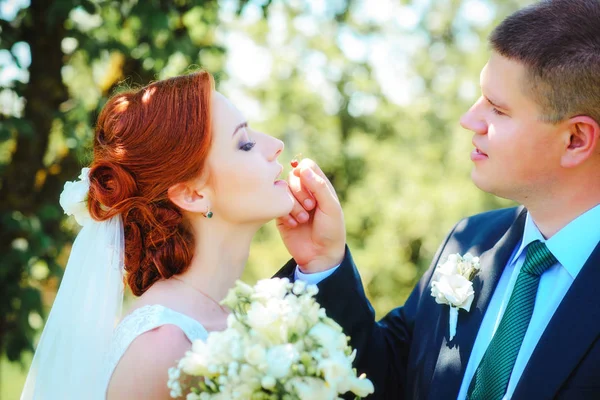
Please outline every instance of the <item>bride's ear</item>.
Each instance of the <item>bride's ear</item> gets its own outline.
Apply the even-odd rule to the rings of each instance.
[[[192,182],[185,182],[176,184],[170,187],[167,192],[168,198],[176,205],[183,210],[194,213],[204,213],[209,208],[210,204],[206,191],[196,185]]]

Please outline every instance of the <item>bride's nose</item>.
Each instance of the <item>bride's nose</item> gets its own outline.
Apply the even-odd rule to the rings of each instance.
[[[277,159],[282,152],[284,148],[284,143],[280,140],[276,138],[272,137],[269,137],[269,161],[273,161],[277,160]]]

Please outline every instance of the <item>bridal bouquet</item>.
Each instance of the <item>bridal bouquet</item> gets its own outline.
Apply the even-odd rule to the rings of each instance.
[[[228,327],[223,331],[210,333],[206,341],[195,341],[192,348],[178,364],[169,370],[169,387],[173,398],[183,397],[186,392],[186,400],[233,399],[280,399],[297,400],[338,399],[341,394],[352,392],[359,398],[374,392],[373,383],[362,374],[359,378],[352,365],[356,352],[351,349],[341,327],[326,315],[314,298],[318,290],[316,286],[297,281],[293,284],[287,279],[274,278],[260,281],[253,287],[238,281],[222,303],[232,310],[227,322]]]

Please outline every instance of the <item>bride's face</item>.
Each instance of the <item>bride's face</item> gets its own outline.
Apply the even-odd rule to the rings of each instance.
[[[279,180],[283,167],[277,160],[284,147],[283,142],[269,135],[252,129],[239,110],[223,95],[215,91],[212,100],[212,145],[207,158],[207,165],[210,176],[210,184],[213,194],[211,201],[211,211],[220,218],[237,223],[263,223],[274,218],[287,215],[292,209],[293,199],[284,180]]]

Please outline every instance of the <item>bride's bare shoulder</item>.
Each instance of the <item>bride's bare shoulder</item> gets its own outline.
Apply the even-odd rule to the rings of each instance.
[[[167,386],[168,376],[168,369],[176,365],[178,360],[182,358],[191,347],[191,343],[181,329],[174,325],[163,325],[138,336],[131,344],[120,360],[112,376],[108,389],[107,400],[115,400],[136,398],[151,399],[170,399],[169,390]]]

